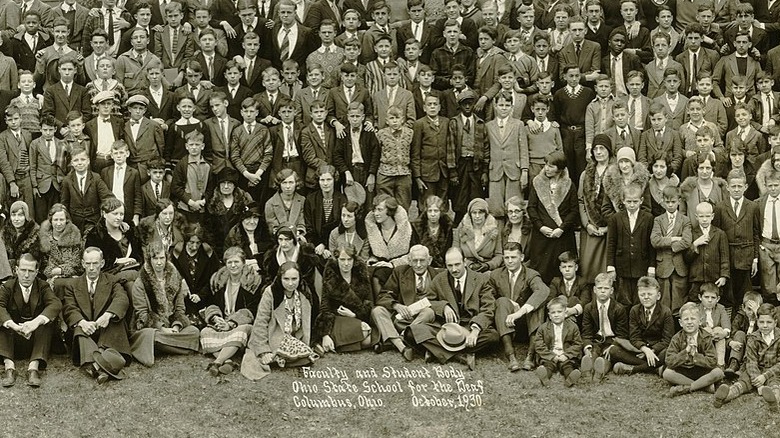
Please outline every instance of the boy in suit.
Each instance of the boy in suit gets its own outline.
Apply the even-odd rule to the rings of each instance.
[[[537,175],[542,172],[545,165],[545,158],[551,153],[557,151],[562,151],[562,141],[559,128],[555,127],[550,120],[548,116],[552,100],[537,93],[531,100],[529,105],[534,116],[534,119],[528,121],[526,126],[521,128],[520,141],[520,151],[527,151],[529,164],[528,177],[528,181],[532,182]],[[597,135],[595,142],[599,140]]]
[[[583,312],[583,306],[591,301],[591,294],[590,285],[585,284],[584,280],[577,273],[579,260],[576,255],[569,251],[560,254],[558,258],[561,277],[554,277],[550,284],[550,298],[563,296],[566,300],[565,317],[579,326],[581,325],[581,316]]]
[[[434,80],[434,76],[433,72],[428,65],[422,65],[417,73],[418,82],[413,89],[412,92],[414,98],[416,115],[415,119],[419,119],[425,115],[424,104],[424,98],[432,93],[438,93],[438,90],[433,90],[432,85]]]
[[[216,182],[211,170],[212,166],[203,158],[202,153],[205,145],[203,133],[197,131],[193,131],[186,135],[186,146],[188,154],[178,162],[173,172],[171,184],[172,200],[178,201],[176,210],[180,210],[189,223],[203,223],[202,219],[206,210],[206,202],[210,197]]]
[[[612,275],[605,273],[600,273],[594,278],[593,294],[594,300],[585,304],[583,311],[582,327],[583,355],[580,367],[583,374],[592,370],[597,382],[602,382],[610,368],[609,353],[616,339],[626,342],[629,338],[628,315],[625,307],[613,299],[613,285],[614,279]]]
[[[554,102],[556,113],[553,119],[559,123],[560,127],[564,152],[566,156],[568,169],[570,178],[578,184],[580,176],[586,165],[584,124],[587,105],[591,103],[595,97],[595,92],[591,89],[580,84],[581,73],[576,64],[564,64],[561,70],[567,85],[554,93]]]
[[[296,61],[292,59],[288,59],[282,63],[282,78],[279,89],[281,93],[286,95],[294,100],[303,87],[303,81],[299,79],[300,75],[300,68]],[[341,62],[340,61],[336,67],[340,66]]]
[[[128,160],[131,166],[137,169],[140,176],[140,183],[144,184],[148,178],[147,171],[147,164],[152,160],[162,157],[165,145],[164,131],[161,125],[149,119],[145,115],[149,102],[147,98],[142,95],[133,95],[127,101],[127,107],[131,116],[124,128],[124,139],[128,147],[130,155]]]
[[[224,85],[225,81],[224,74],[224,70],[227,60],[216,52],[216,47],[217,41],[215,31],[211,29],[205,29],[200,31],[198,38],[200,49],[200,53],[194,58],[201,66],[203,73],[203,79],[210,82],[215,86],[219,86]]]
[[[344,184],[348,186],[356,182],[360,184],[366,189],[368,202],[372,199],[379,165],[380,151],[379,145],[375,134],[364,130],[363,123],[365,118],[363,105],[359,102],[352,102],[348,109],[348,117],[350,128],[347,135],[343,138],[337,138],[333,158],[334,165],[339,173],[344,176]]]
[[[629,124],[629,114],[627,105],[624,100],[617,100],[614,104],[612,111],[613,115],[614,126],[608,129],[605,134],[611,141],[614,150],[616,151],[624,147],[628,147],[636,151],[639,149],[641,133]]]
[[[659,103],[663,105],[666,111],[670,123],[672,129],[679,130],[686,118],[686,107],[688,99],[678,91],[681,83],[680,73],[677,69],[667,68],[663,74],[664,78],[663,85],[665,92],[654,99],[652,103]]]
[[[458,96],[460,108],[459,114],[449,120],[449,133],[448,144],[454,148],[455,168],[449,169],[450,195],[452,202],[452,208],[455,214],[455,223],[459,223],[465,215],[468,204],[472,199],[484,197],[485,191],[488,181],[489,155],[489,143],[484,121],[475,114],[473,110],[477,95],[472,91],[465,91]]]
[[[1,198],[4,203],[10,204],[11,200],[19,199],[25,201],[30,212],[34,212],[34,194],[31,175],[30,154],[32,138],[30,133],[21,128],[21,118],[19,108],[12,106],[5,108],[5,118],[7,129],[0,134],[0,170],[4,179],[2,194]]]
[[[645,275],[655,276],[655,250],[650,244],[650,237],[653,225],[653,216],[648,212],[640,209],[642,202],[642,189],[636,182],[626,186],[623,190],[625,209],[611,216],[608,221],[607,248],[607,272],[615,272],[617,276],[617,300],[627,307],[637,303],[637,279]]]
[[[458,40],[461,34],[458,21],[447,19],[442,27],[445,41],[444,45],[433,50],[430,65],[435,77],[434,85],[436,89],[444,90],[450,87],[451,69],[453,65],[460,64],[466,67],[466,83],[472,83],[474,76],[475,55],[472,49]]]
[[[36,55],[37,53],[53,43],[53,38],[47,33],[40,31],[40,26],[41,18],[39,14],[33,11],[28,11],[23,18],[24,31],[14,35],[10,45],[10,50],[13,58],[19,62],[17,64],[19,69],[34,72],[37,60]],[[41,92],[42,88],[40,85],[36,88],[36,92]]]
[[[374,23],[364,32],[361,43],[362,43],[359,60],[361,64],[366,64],[376,59],[377,55],[374,51],[374,47],[379,37],[383,35],[389,35],[391,39],[391,47],[393,51],[397,49],[397,28],[390,28],[388,22],[390,11],[390,6],[383,1],[375,2],[371,13]]]
[[[273,185],[276,180],[276,174],[286,168],[294,170],[297,175],[305,175],[306,165],[303,160],[302,143],[301,131],[303,129],[301,124],[296,119],[295,105],[290,99],[282,98],[279,107],[278,117],[281,121],[279,125],[272,126],[269,130],[273,152],[273,156],[270,168],[269,188],[273,190]]]
[[[652,158],[661,153],[667,157],[672,173],[677,173],[680,169],[683,160],[682,143],[678,131],[667,124],[667,110],[661,103],[655,102],[650,106],[649,113],[649,117],[651,128],[641,134],[638,152],[637,156],[639,161],[647,164],[651,164]]]
[[[240,104],[245,98],[252,97],[253,93],[251,89],[242,83],[243,75],[241,67],[236,61],[231,59],[225,65],[224,71],[225,81],[225,85],[214,89],[215,92],[221,92],[225,94],[227,101],[227,112],[230,117],[236,120],[242,120]]]
[[[84,76],[86,81],[94,81],[98,76],[98,62],[101,58],[110,56],[106,52],[108,48],[108,35],[103,28],[97,28],[91,34],[88,43],[92,49],[92,53],[84,59],[83,64]]]
[[[372,101],[374,105],[374,113],[377,117],[377,129],[383,129],[386,125],[385,117],[387,109],[391,106],[397,106],[405,110],[405,124],[410,127],[414,125],[416,120],[415,115],[414,99],[412,93],[400,85],[401,73],[399,65],[393,61],[389,61],[383,65],[383,73],[385,78],[386,86],[372,94]]]
[[[209,137],[207,143],[211,147],[206,152],[207,159],[211,163],[213,172],[217,174],[225,167],[232,167],[229,162],[229,152],[230,140],[232,131],[236,126],[241,125],[239,121],[229,116],[228,111],[229,100],[226,94],[221,91],[215,91],[209,98],[211,110],[215,116],[203,121],[207,128]]]
[[[200,62],[193,60],[188,60],[183,65],[187,83],[176,89],[174,93],[174,101],[179,102],[184,96],[192,96],[195,107],[194,117],[200,120],[207,118],[209,114],[209,98],[212,92],[211,88],[206,88],[200,83],[203,76],[203,72]]]
[[[325,101],[328,115],[327,122],[330,126],[334,127],[338,137],[343,137],[349,124],[347,117],[348,108],[351,103],[358,102],[363,104],[365,112],[364,128],[368,130],[373,130],[373,116],[372,112],[373,106],[368,90],[363,86],[356,84],[357,78],[357,70],[353,64],[345,63],[340,67],[341,75],[341,85],[333,88],[329,90]]]
[[[613,346],[610,353],[611,358],[615,361],[614,370],[615,374],[649,373],[655,374],[664,363],[666,350],[674,333],[674,321],[670,310],[659,303],[660,292],[658,283],[654,277],[646,276],[638,279],[636,287],[640,303],[632,306],[629,314],[629,343],[620,342]]]
[[[656,99],[666,94],[671,94],[670,98],[675,98],[680,88],[686,89],[684,82],[686,78],[684,68],[670,56],[669,51],[670,40],[669,35],[662,33],[657,33],[653,38],[653,42],[654,60],[646,65],[645,69],[648,80],[648,85],[647,96],[651,99]],[[667,83],[667,78],[676,77],[676,89]],[[684,109],[684,101],[682,107]]]
[[[303,88],[296,95],[294,102],[296,106],[296,118],[304,126],[308,125],[311,121],[311,116],[309,110],[312,103],[316,100],[324,100],[328,91],[323,85],[324,75],[324,71],[321,65],[317,63],[310,63],[307,67],[307,87]]]
[[[62,181],[68,170],[68,149],[66,143],[54,137],[57,127],[57,122],[52,116],[46,116],[41,123],[41,136],[30,143],[30,170],[33,193],[35,197],[35,216],[36,222],[41,223],[48,218],[48,214],[51,207],[60,200],[60,189]]]
[[[708,202],[701,202],[696,208],[696,218],[698,222],[697,226],[692,228],[692,244],[685,252],[685,259],[689,266],[689,281],[690,287],[688,295],[689,301],[696,301],[701,285],[705,283],[713,283],[720,288],[725,286],[730,274],[729,269],[729,243],[723,231],[711,225],[714,216],[712,204]]]
[[[718,128],[720,133],[727,132],[729,126],[729,122],[727,114],[727,110],[721,101],[711,95],[713,88],[713,80],[710,70],[700,70],[696,85],[697,83],[698,96],[702,98],[704,106],[704,119],[709,122],[714,123]]]
[[[582,77],[577,79],[584,84],[591,83],[596,79],[599,74],[601,58],[601,49],[598,43],[585,39],[586,25],[582,18],[573,18],[569,23],[569,32],[571,36],[571,42],[563,47],[558,54],[558,66],[567,66],[571,65],[579,67]],[[566,71],[562,68],[560,80],[565,80]]]
[[[100,219],[100,206],[103,200],[114,196],[98,174],[89,170],[90,162],[88,150],[76,148],[71,151],[71,162],[73,169],[65,178],[62,184],[61,203],[66,206],[71,215],[72,222],[80,229],[84,229],[89,225],[96,225]]]
[[[79,111],[83,114],[92,114],[92,108],[89,101],[89,96],[84,87],[74,82],[76,71],[76,61],[74,56],[67,56],[58,59],[58,69],[60,76],[60,81],[49,86],[44,93],[44,99],[42,109],[42,116],[52,115],[61,123],[65,124],[67,113],[71,111]]]
[[[647,116],[651,102],[649,98],[641,93],[645,85],[644,76],[643,71],[634,71],[628,72],[626,86],[628,89],[629,95],[624,99],[629,112],[628,116],[629,120],[629,125],[641,132],[645,129]]]
[[[612,30],[609,36],[609,53],[602,58],[601,65],[604,74],[611,78],[614,84],[617,97],[622,97],[628,95],[628,90],[625,83],[627,77],[630,72],[636,70],[641,71],[643,67],[641,62],[637,56],[624,50],[628,36],[625,30],[621,28],[617,28]]]
[[[633,31],[639,20],[638,13],[640,12],[638,0],[620,0],[620,13],[622,23],[614,29],[621,29],[629,33],[628,30],[632,29],[631,36],[627,41],[625,51],[638,56],[641,62],[646,64],[653,59],[653,53],[651,49],[651,45],[650,32],[646,26],[638,25],[638,31]],[[609,13],[606,18],[609,20]]]
[[[673,314],[677,314],[679,309],[686,301],[688,290],[687,283],[688,267],[683,258],[684,251],[691,246],[692,238],[690,221],[682,212],[678,211],[680,196],[680,189],[675,186],[666,186],[662,192],[663,204],[666,212],[654,218],[653,228],[650,237],[651,244],[656,251],[656,276],[661,286],[661,298],[660,303],[671,310]]]
[[[522,197],[522,190],[528,183],[528,150],[521,149],[519,140],[522,122],[510,116],[512,109],[512,96],[508,93],[501,91],[496,97],[496,111],[497,117],[486,124],[486,130],[490,146],[489,189],[490,197],[488,198],[490,214],[496,217],[505,217],[505,200],[515,196]]]
[[[406,3],[410,18],[410,22],[405,24],[397,29],[397,35],[398,45],[397,54],[406,54],[406,46],[411,43],[411,38],[418,42],[420,54],[419,60],[424,64],[429,64],[432,52],[441,42],[442,37],[437,34],[436,30],[430,22],[426,20],[425,14],[424,1],[420,0],[412,0]]]
[[[122,118],[113,115],[114,103],[114,93],[110,91],[101,91],[92,99],[92,103],[97,106],[99,115],[86,123],[86,132],[93,141],[94,148],[90,149],[89,152],[93,170],[98,172],[103,168],[111,165],[111,149],[114,141],[123,139],[124,125]]]
[[[96,13],[90,13],[84,26],[84,31],[86,35],[91,35],[97,29],[103,29],[108,33],[106,53],[111,57],[118,57],[120,43],[122,39],[122,30],[126,27],[119,25],[121,21],[128,23],[134,23],[133,18],[129,12],[118,5],[116,1],[112,0],[102,0],[99,8],[95,8]],[[84,54],[88,56],[91,52],[91,47],[83,46]],[[116,22],[117,25],[110,29],[107,24]]]
[[[756,84],[758,91],[750,100],[750,109],[754,120],[760,124],[761,133],[768,134],[770,128],[780,122],[780,93],[773,91],[774,81],[770,75],[762,71],[757,75]]]
[[[734,116],[737,126],[726,134],[726,146],[730,148],[735,147],[739,147],[744,150],[746,157],[750,162],[760,166],[757,158],[768,150],[764,135],[757,129],[759,125],[752,123],[753,117],[749,106],[742,103],[738,103],[733,106]],[[758,129],[765,129],[761,127]]]
[[[698,297],[700,302],[698,306],[702,318],[701,323],[701,328],[711,336],[715,349],[717,364],[721,369],[725,367],[726,340],[729,336],[731,331],[730,311],[718,302],[721,295],[719,288],[711,283],[705,283],[701,285]],[[680,314],[682,318],[682,310]]]
[[[165,126],[167,121],[173,118],[174,98],[173,92],[170,91],[162,85],[163,71],[162,66],[159,62],[154,65],[148,67],[145,74],[149,85],[138,93],[142,95],[148,99],[147,111],[148,117],[159,124]]]
[[[780,282],[780,265],[777,261],[780,256],[780,225],[776,222],[780,215],[780,202],[777,202],[780,196],[780,173],[772,169],[766,177],[766,192],[757,201],[761,227],[761,240],[759,258],[762,292],[764,302],[773,303],[778,301],[776,285]],[[780,132],[776,127],[773,131],[773,137],[777,137]]]
[[[728,288],[731,290],[731,302],[721,303],[727,308],[732,308],[741,304],[743,295],[747,291],[752,290],[751,277],[758,273],[759,250],[761,237],[760,213],[756,203],[744,197],[747,186],[745,174],[739,170],[731,170],[727,177],[728,190],[730,196],[715,207],[713,224],[725,232],[729,245],[729,258],[731,262]]]
[[[727,107],[734,101],[734,93],[732,89],[732,78],[739,76],[745,76],[748,87],[747,94],[752,95],[755,91],[754,85],[758,74],[762,69],[758,61],[749,56],[745,57],[752,46],[750,35],[746,32],[737,32],[735,39],[736,52],[721,58],[716,65],[713,76],[714,80],[713,86],[714,86],[713,92],[715,96],[722,100]],[[721,84],[725,85],[725,88],[721,88]]]
[[[142,199],[141,198],[141,180],[138,170],[127,165],[127,160],[130,153],[127,143],[122,140],[114,141],[111,154],[113,161],[113,166],[109,166],[102,169],[100,173],[101,177],[106,185],[116,198],[123,202],[125,206],[126,215],[133,221],[134,225],[138,225],[140,219]]]
[[[170,184],[165,178],[165,162],[161,158],[154,159],[148,163],[147,169],[148,181],[142,185],[142,198],[141,217],[147,217],[157,213],[157,204],[160,199],[170,199]]]
[[[273,67],[269,67],[262,72],[262,81],[265,91],[254,95],[254,99],[258,102],[259,122],[268,127],[279,124],[280,120],[276,117],[282,97],[289,99],[290,97],[280,92],[279,88],[281,85],[281,76],[279,71]]]
[[[689,302],[681,306],[679,319],[682,330],[673,336],[666,351],[665,360],[666,367],[662,375],[664,379],[673,385],[670,389],[671,397],[711,388],[725,376],[722,369],[715,364],[715,349],[713,345],[713,337],[703,328],[699,325],[701,318],[700,309],[695,303]]]
[[[456,168],[454,145],[448,144],[448,120],[439,115],[440,105],[438,96],[432,95],[426,98],[425,106],[426,116],[414,122],[413,127],[414,134],[411,151],[411,166],[412,174],[420,194],[420,198],[424,203],[432,194],[445,200],[449,181],[449,171]]]
[[[747,95],[748,91],[748,84],[746,76],[733,76],[731,80],[731,90],[733,94],[733,98],[728,101],[730,105],[726,106],[727,128],[727,132],[734,130],[737,126],[736,116],[735,113],[737,104],[743,104],[747,109],[750,99]],[[726,100],[721,98],[724,104],[726,104]]]
[[[135,21],[135,26],[123,31],[119,46],[119,54],[124,53],[131,49],[132,45],[131,41],[133,32],[136,29],[143,29],[147,31],[149,38],[149,44],[152,46],[148,47],[149,51],[154,52],[154,37],[156,26],[152,27],[150,23],[152,19],[152,10],[153,6],[145,2],[140,2],[135,4],[130,11]],[[93,55],[94,53],[94,46],[93,48]]]
[[[240,82],[252,90],[263,90],[262,78],[262,74],[267,68],[271,67],[271,62],[257,55],[260,48],[260,38],[258,34],[254,32],[250,32],[243,36],[242,46],[244,51],[240,58],[239,64],[243,70],[243,74],[241,77]]]
[[[317,187],[317,171],[323,165],[332,164],[336,137],[334,130],[325,121],[327,117],[327,112],[325,104],[322,100],[313,102],[310,111],[312,119],[311,123],[303,128],[301,134],[301,149],[303,154],[303,158],[307,166],[305,177],[305,185],[308,190],[315,190]]]
[[[200,37],[205,30],[212,30],[215,41],[214,44],[216,54],[223,58],[228,57],[228,44],[225,32],[223,29],[211,27],[210,24],[212,18],[210,10],[205,4],[205,2],[199,2],[192,13],[194,26],[193,31],[196,35],[195,41],[198,47],[202,50],[202,44],[200,41]],[[221,74],[214,76],[221,78]]]
[[[698,94],[700,96],[705,97],[698,85],[699,79],[703,77],[702,72],[706,72],[710,73],[706,77],[711,79],[711,73],[714,69],[716,60],[712,59],[707,52],[707,49],[701,47],[702,38],[704,34],[703,28],[699,24],[695,23],[687,26],[685,32],[686,49],[675,57],[675,61],[679,63],[683,68],[684,77],[687,87],[683,89],[688,97]]]
[[[172,1],[165,6],[165,15],[166,23],[161,31],[154,35],[154,46],[155,54],[162,62],[164,69],[175,69],[180,70],[177,79],[177,83],[181,83],[183,73],[182,68],[185,62],[193,57],[196,45],[190,34],[184,34],[182,27],[182,21],[183,17],[182,4],[176,1]]]
[[[535,351],[539,358],[540,365],[536,368],[535,373],[544,387],[548,385],[549,380],[556,371],[561,373],[565,379],[564,386],[571,387],[577,384],[581,376],[581,372],[578,368],[581,353],[582,341],[579,330],[576,324],[566,318],[566,299],[562,297],[556,297],[546,304],[550,320],[541,325],[534,338]]]
[[[229,153],[229,157],[234,167],[244,177],[239,180],[239,187],[248,192],[257,201],[263,200],[264,189],[267,184],[262,183],[268,180],[263,177],[272,160],[273,152],[269,134],[266,127],[256,122],[259,111],[257,101],[252,98],[247,98],[242,103],[243,124],[234,128],[232,132]]]

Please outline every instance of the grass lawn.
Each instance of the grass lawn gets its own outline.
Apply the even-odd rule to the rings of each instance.
[[[570,390],[563,387],[561,377],[554,377],[548,389],[543,389],[532,372],[508,373],[497,353],[478,358],[474,373],[457,363],[438,368],[419,359],[409,364],[393,351],[378,355],[368,351],[354,354],[328,355],[313,366],[311,372],[348,375],[347,380],[305,377],[302,369],[278,370],[259,382],[250,382],[237,373],[219,381],[203,371],[208,361],[204,356],[164,357],[151,369],[135,364],[126,368],[128,379],[99,386],[71,365],[65,356],[53,357],[40,389],[34,390],[24,384],[26,374],[23,370],[14,388],[0,390],[3,406],[0,416],[4,436],[48,436],[203,437],[222,436],[249,437],[390,436],[435,437],[472,436],[555,437],[578,436],[655,437],[780,436],[776,414],[770,417],[764,401],[756,394],[744,396],[718,410],[712,407],[713,395],[701,393],[668,399],[668,385],[654,376],[613,376],[600,386],[587,382]],[[481,401],[480,407],[415,407],[410,381],[420,390],[413,395],[458,402],[460,389],[465,390],[461,399],[471,404]],[[294,397],[327,400],[351,401],[353,408],[296,407]],[[388,378],[382,375],[385,367],[431,374],[431,378]],[[364,386],[376,383],[385,388],[401,388],[403,392],[364,393]],[[436,370],[463,372],[460,388],[455,378],[437,378]],[[355,371],[374,369],[378,377],[356,378]],[[377,408],[359,407],[360,402],[383,405]],[[356,388],[358,392],[325,392]],[[27,363],[19,362],[16,367],[23,369]],[[317,393],[303,393],[316,387]]]

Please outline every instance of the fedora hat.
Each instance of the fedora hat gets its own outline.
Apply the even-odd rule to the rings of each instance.
[[[465,347],[466,338],[469,334],[469,330],[456,323],[445,323],[437,334],[437,339],[443,348],[446,350],[454,352],[463,350]]]
[[[349,201],[353,201],[362,206],[366,200],[366,192],[363,186],[356,181],[351,185],[347,185],[344,189],[344,193]]]
[[[93,354],[93,359],[102,370],[116,379],[121,380],[127,377],[125,372],[123,369],[126,364],[124,357],[116,350],[111,348],[109,348],[101,352],[96,350]]]

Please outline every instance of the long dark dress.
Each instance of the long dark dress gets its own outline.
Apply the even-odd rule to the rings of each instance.
[[[532,232],[527,254],[529,261],[529,267],[539,272],[543,281],[547,284],[559,274],[558,263],[558,256],[565,251],[577,252],[574,230],[579,219],[578,203],[576,188],[568,177],[568,173],[565,169],[555,193],[551,193],[550,179],[543,174],[536,175],[530,187],[530,196],[528,206],[528,214],[532,223]],[[564,232],[558,239],[545,237],[539,230],[543,225],[552,229],[561,228]],[[556,205],[560,223],[556,222],[551,212],[556,210]]]

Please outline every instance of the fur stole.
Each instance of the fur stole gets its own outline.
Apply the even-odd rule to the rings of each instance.
[[[253,202],[251,195],[236,186],[233,193],[234,200],[233,204],[229,209],[225,207],[224,203],[222,201],[222,197],[218,189],[215,190],[207,206],[207,209],[210,214],[217,216],[223,216],[231,212],[238,214],[243,211],[246,206]]]
[[[582,196],[585,206],[585,210],[588,217],[588,222],[592,223],[596,226],[601,227],[606,226],[606,220],[601,213],[601,203],[604,195],[603,184],[603,180],[610,165],[608,165],[598,182],[596,180],[596,167],[595,163],[589,163],[583,173],[581,182],[582,188]]]
[[[566,197],[572,186],[572,182],[568,174],[568,170],[564,169],[556,187],[551,186],[551,180],[542,173],[536,176],[533,181],[533,186],[540,203],[545,209],[552,220],[560,227],[564,223],[559,213],[558,209],[562,202]]]
[[[697,189],[697,176],[690,176],[685,179],[680,185],[681,195],[686,198],[689,197],[692,192]],[[722,193],[727,197],[727,184],[725,180],[719,177],[714,177],[713,175],[712,179],[714,184],[718,186]]]
[[[315,323],[315,331],[318,339],[325,335],[330,334],[337,314],[336,309],[342,305],[354,312],[357,318],[370,324],[370,315],[373,305],[373,294],[367,267],[362,261],[355,260],[352,272],[351,283],[347,284],[340,273],[337,260],[331,259],[326,264],[323,275],[323,288],[322,307]]]
[[[651,178],[648,184],[650,193],[653,199],[659,204],[663,206],[663,191],[657,183],[655,178]],[[667,185],[664,187],[671,186],[679,186],[680,182],[679,178],[676,174],[672,174],[671,177],[667,177]]]
[[[603,180],[603,188],[605,193],[609,198],[617,212],[623,204],[623,195],[624,181],[616,162],[609,166],[605,172]],[[629,183],[638,183],[644,191],[651,176],[646,167],[640,163],[634,164],[634,172],[630,179]]]
[[[149,303],[149,315],[144,327],[157,327],[159,322],[163,326],[169,327],[173,321],[177,321],[186,326],[190,325],[189,319],[182,313],[177,312],[176,305],[176,300],[177,294],[181,293],[182,277],[171,263],[167,262],[165,267],[164,274],[165,282],[163,288],[156,279],[152,267],[147,264],[144,265],[139,274],[142,283]]]
[[[409,250],[412,233],[412,228],[406,210],[399,205],[393,218],[395,222],[396,230],[387,244],[383,239],[381,231],[376,223],[373,214],[368,214],[365,219],[366,231],[372,255],[379,259],[389,261],[403,256],[407,254]]]
[[[21,255],[28,252],[37,258],[35,259],[40,259],[39,233],[40,227],[32,220],[28,220],[22,228],[21,233],[17,234],[16,230],[9,219],[3,226],[2,236],[9,254],[9,258],[15,260]]]
[[[441,214],[439,220],[439,228],[437,236],[431,236],[428,224],[427,214],[423,214],[419,221],[415,222],[413,226],[416,237],[416,243],[426,246],[429,250],[434,263],[443,267],[443,258],[444,252],[452,245],[453,233],[453,222],[449,215],[445,214]]]
[[[766,193],[766,180],[768,176],[775,172],[772,166],[771,159],[768,159],[762,163],[756,173],[755,179],[758,189],[760,196]]]
[[[240,281],[240,287],[251,294],[257,294],[263,279],[252,266],[245,265],[242,270]],[[230,277],[230,274],[227,267],[222,267],[214,274],[211,280],[211,290],[213,294],[217,294],[225,288]]]
[[[58,240],[53,239],[53,229],[49,220],[45,220],[41,225],[39,235],[41,249],[42,253],[46,254],[50,253],[55,246],[62,248],[68,248],[82,245],[81,235],[77,227],[72,222],[68,222]]]
[[[469,213],[463,217],[460,225],[460,229],[458,230],[459,236],[459,240],[462,242],[473,245],[475,237],[474,227]],[[488,214],[482,229],[484,236],[483,242],[488,239],[498,237],[499,232],[498,222],[493,215]],[[472,253],[477,254],[479,248],[472,248]]]

